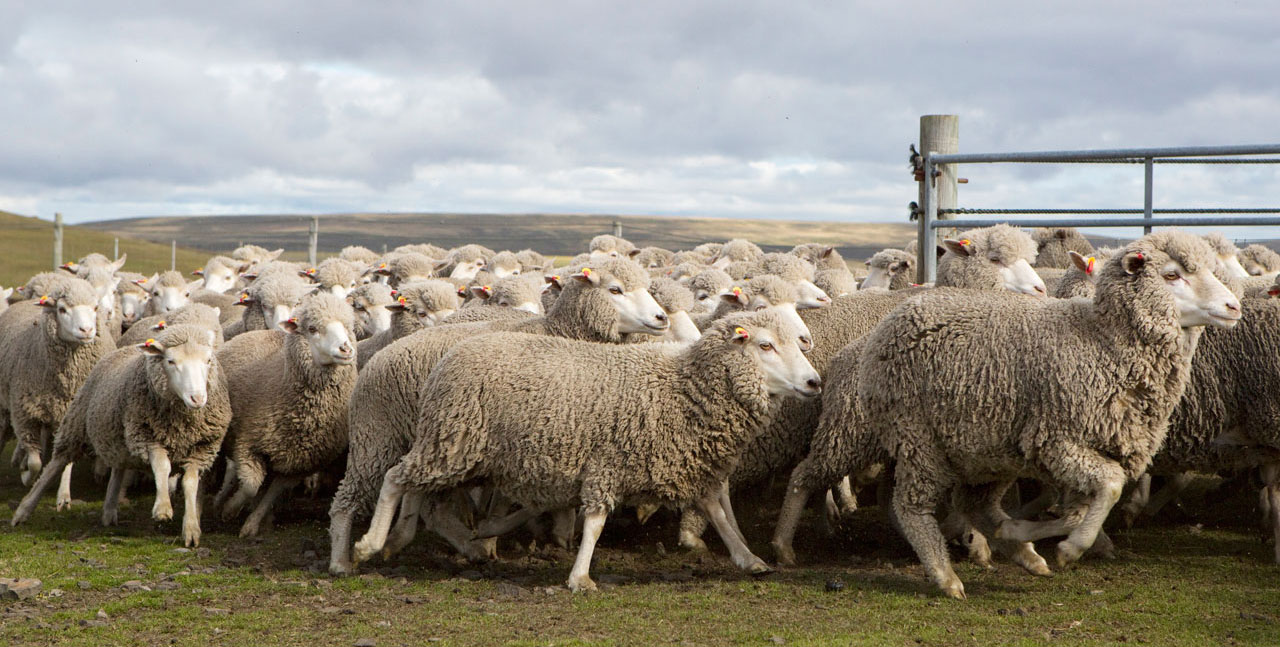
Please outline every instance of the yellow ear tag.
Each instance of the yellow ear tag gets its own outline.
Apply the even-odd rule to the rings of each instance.
[[[962,245],[966,246],[971,244],[971,241],[968,239],[962,239],[958,242]]]
[[[403,296],[398,296],[397,300],[402,306],[407,304],[407,298]]]
[[[250,298],[248,293],[246,293],[248,292],[242,293],[239,299],[239,303],[244,303]]]
[[[745,339],[749,337],[748,331],[744,328],[739,326],[734,328],[735,335],[743,339]]]
[[[558,282],[561,280],[561,276],[557,274],[558,275],[553,275],[552,278],[554,281]]]
[[[1090,256],[1092,257],[1088,257],[1087,261],[1086,274],[1092,274],[1094,270],[1095,261],[1095,257]]]
[[[161,320],[157,322],[157,327],[158,329],[162,329],[166,326],[166,322],[165,320]]]
[[[591,276],[591,269],[589,268],[584,268],[580,271],[584,276],[589,277]]]
[[[382,263],[377,267],[380,269],[386,269],[387,267],[387,263]]]
[[[732,288],[731,292],[736,296],[741,296],[742,292],[742,288],[736,286]]]
[[[48,303],[49,297],[46,295],[42,295],[39,300],[39,305],[45,305]]]
[[[317,272],[316,268],[310,268],[306,270],[306,274],[309,276],[313,276]]]
[[[153,346],[155,342],[155,338],[148,338],[144,343],[145,346],[149,347]]]

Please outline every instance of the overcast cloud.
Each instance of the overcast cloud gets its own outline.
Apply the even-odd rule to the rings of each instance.
[[[301,1],[189,3],[55,3],[4,1],[0,10],[0,209],[45,216],[60,210],[72,221],[159,214],[375,211],[577,212],[901,221],[915,190],[904,164],[922,113],[960,114],[962,151],[982,151],[1280,142],[1280,11],[1273,2],[981,2],[971,7],[915,2],[363,2]],[[962,206],[1141,206],[1141,167],[993,167],[963,169]],[[1156,206],[1278,206],[1276,168],[1164,167],[1157,169]]]

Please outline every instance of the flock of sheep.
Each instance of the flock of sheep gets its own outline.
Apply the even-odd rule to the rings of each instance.
[[[1051,572],[1031,542],[1058,535],[1057,566],[1111,549],[1101,525],[1117,502],[1130,519],[1173,499],[1193,472],[1259,474],[1264,518],[1280,538],[1280,321],[1280,255],[1258,245],[1239,250],[1219,234],[1154,233],[1116,249],[1095,249],[1072,229],[1028,232],[1004,225],[960,233],[941,244],[936,285],[914,286],[915,249],[880,251],[856,277],[833,247],[813,243],[771,254],[742,239],[674,253],[600,235],[585,253],[556,269],[539,253],[408,245],[382,256],[355,246],[313,267],[277,260],[280,252],[249,245],[210,259],[191,282],[175,271],[147,277],[124,271],[125,261],[92,254],[12,289],[0,318],[0,443],[15,435],[13,463],[31,489],[12,516],[14,526],[28,519],[44,491],[57,480],[57,509],[70,505],[73,466],[107,476],[101,523],[116,524],[120,497],[138,475],[151,474],[156,494],[151,516],[167,521],[181,485],[185,545],[201,540],[202,481],[222,519],[244,518],[240,536],[256,536],[276,504],[299,488],[336,487],[330,510],[330,571],[347,575],[362,561],[393,558],[423,526],[471,560],[494,558],[497,536],[530,526],[564,547],[580,538],[568,585],[573,591],[594,589],[588,568],[607,515],[626,506],[643,519],[663,506],[680,512],[679,545],[701,550],[707,525],[714,527],[736,566],[756,574],[771,568],[748,547],[729,502],[736,493],[759,493],[771,478],[790,478],[771,546],[779,564],[795,564],[794,533],[812,493],[829,524],[857,507],[857,489],[879,482],[886,514],[915,550],[936,587],[955,598],[965,593],[947,558],[946,539],[957,539],[984,565],[997,553],[1037,575]],[[1011,508],[1007,493],[1021,479],[1039,481],[1041,496]],[[369,529],[355,542],[352,527],[365,519]]]

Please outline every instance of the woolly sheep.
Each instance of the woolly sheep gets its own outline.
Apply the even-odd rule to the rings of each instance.
[[[1259,244],[1251,244],[1238,252],[1237,256],[1239,261],[1248,274],[1255,276],[1280,272],[1280,254],[1269,248]]]
[[[249,264],[223,256],[213,256],[201,267],[191,273],[199,277],[202,281],[199,287],[210,292],[225,294],[237,286],[240,271],[249,269]]]
[[[793,342],[798,333],[774,313],[764,312],[726,319],[680,353],[648,346],[610,346],[507,333],[463,343],[438,364],[422,392],[417,441],[406,456],[386,474],[369,532],[354,548],[357,562],[383,549],[393,513],[407,490],[417,497],[442,495],[470,480],[484,480],[524,507],[523,514],[581,505],[584,516],[582,542],[567,584],[572,591],[595,590],[589,571],[592,554],[608,514],[620,503],[696,504],[713,521],[737,566],[752,573],[768,572],[770,567],[750,552],[722,499],[722,485],[741,446],[769,419],[770,398],[798,394],[811,397],[821,390],[819,377]],[[554,399],[519,385],[553,382],[564,386],[578,397]],[[496,370],[507,377],[500,382],[476,380],[474,376]],[[626,458],[643,455],[643,462]]]
[[[496,279],[500,279],[521,274],[523,268],[518,258],[515,253],[508,251],[504,251],[494,254],[487,264],[487,269]]]
[[[379,258],[377,254],[368,248],[361,246],[345,246],[339,253],[338,257],[351,262],[368,266],[377,262]]]
[[[1213,249],[1218,259],[1226,268],[1229,275],[1235,278],[1247,278],[1251,274],[1242,266],[1238,257],[1239,249],[1220,232],[1211,232],[1203,237]]]
[[[41,471],[44,452],[71,401],[96,362],[115,348],[113,339],[100,329],[99,305],[100,293],[82,279],[68,278],[57,282],[54,290],[31,304],[16,305],[0,315],[4,322],[0,327],[0,444],[11,429],[18,441],[13,459],[26,458],[21,470],[22,484],[29,484]]]
[[[232,259],[241,262],[240,272],[252,271],[277,259],[283,252],[283,248],[269,251],[262,247],[250,244],[238,247],[231,254]]]
[[[711,263],[712,268],[724,269],[734,263],[758,263],[764,255],[763,251],[752,242],[742,239],[732,239],[722,245]]]
[[[186,305],[190,301],[191,293],[200,286],[195,282],[187,282],[180,272],[168,271],[161,274],[154,274],[140,285],[149,294],[143,312],[144,316],[162,315]]]
[[[541,290],[542,284],[529,277],[519,276],[511,276],[499,280],[490,285],[471,286],[470,291],[474,298],[467,303],[468,307],[480,307],[487,305],[512,308],[540,316],[545,312],[541,299]]]
[[[16,302],[37,299],[42,296],[51,294],[74,283],[74,277],[66,273],[60,272],[44,272],[32,276],[24,285],[17,289],[7,299],[11,304]]]
[[[632,261],[611,259],[594,265],[571,277],[566,276],[562,295],[544,317],[531,317],[524,320],[439,326],[410,335],[381,350],[362,370],[354,390],[349,414],[350,448],[346,472],[330,508],[331,572],[337,574],[350,572],[351,526],[354,516],[370,513],[383,475],[408,449],[413,441],[419,403],[417,395],[435,363],[457,343],[490,332],[524,332],[593,342],[622,343],[626,334],[640,333],[661,334],[668,317],[648,292],[648,275]],[[484,554],[468,543],[469,531],[462,527],[450,535],[447,529],[437,528],[456,548],[475,558]]]
[[[146,301],[149,297],[149,293],[137,282],[145,282],[146,278],[140,274],[124,272],[116,272],[117,276],[120,280],[116,288],[116,302],[114,310],[119,314],[122,329],[127,329],[143,317]]]
[[[634,258],[642,267],[649,268],[655,268],[668,267],[674,265],[674,252],[654,246],[648,246],[640,249]]]
[[[816,270],[838,270],[842,269],[847,271],[848,267],[844,259],[834,246],[817,243],[807,243],[796,245],[790,253],[814,265]]]
[[[933,582],[948,596],[964,598],[963,585],[951,568],[933,512],[950,487],[1006,482],[1030,474],[1089,498],[1088,511],[1065,528],[1070,535],[1057,546],[1060,567],[1076,560],[1091,545],[1125,482],[1143,472],[1164,438],[1165,426],[1189,379],[1191,355],[1204,324],[1230,327],[1240,318],[1240,302],[1212,273],[1215,253],[1202,240],[1181,232],[1158,232],[1131,243],[1103,267],[1094,300],[1037,300],[991,292],[958,297],[945,291],[916,296],[883,320],[869,336],[860,356],[856,403],[865,414],[866,434],[896,461],[893,512]],[[1041,522],[1010,522],[996,505],[974,517],[984,535],[1026,542]],[[1043,358],[1065,354],[1071,361],[1044,363]]]
[[[359,280],[366,268],[364,265],[338,258],[330,258],[324,260],[314,268],[308,268],[301,273],[303,277],[310,279],[318,285],[320,290],[327,291],[341,298],[346,296],[359,285]]]
[[[1050,296],[1058,298],[1092,297],[1095,291],[1096,282],[1099,272],[1106,262],[1117,250],[1113,248],[1101,247],[1095,249],[1092,255],[1085,256],[1073,251],[1069,253],[1073,266],[1065,272],[1054,287],[1050,291]]]
[[[242,527],[241,537],[255,536],[277,497],[308,475],[336,460],[347,447],[347,407],[356,379],[356,345],[354,339],[354,313],[346,301],[336,295],[321,292],[305,298],[281,331],[274,330],[249,332],[225,344],[217,353],[220,362],[229,355],[253,353],[252,361],[227,362],[226,377],[233,413],[227,436],[228,471],[233,469],[238,485],[230,499],[226,499],[227,490],[219,493],[224,521],[235,516],[243,506],[254,499],[269,473],[274,478]],[[263,375],[272,376],[271,389],[263,389]],[[270,347],[272,352],[259,354],[259,348]]]
[[[666,271],[666,277],[684,283],[688,283],[692,277],[705,270],[706,266],[704,264],[692,262],[679,262]],[[715,271],[722,273],[728,281],[734,280],[720,270]]]
[[[724,243],[707,242],[695,246],[691,252],[699,255],[704,263],[708,263],[716,257],[723,248]]]
[[[448,250],[429,244],[409,244],[401,245],[392,251],[397,254],[412,253],[420,254],[433,259],[443,259],[449,254]]]
[[[894,290],[903,289],[911,286],[915,280],[915,268],[916,260],[915,255],[901,250],[888,248],[878,252],[865,262],[868,272],[867,276],[862,282],[859,288],[863,290],[877,288]]]
[[[348,300],[352,305],[356,316],[357,334],[357,340],[363,340],[390,329],[392,324],[392,312],[386,308],[395,302],[390,286],[379,283],[370,283],[359,286],[348,295]]]
[[[857,279],[848,269],[839,268],[835,269],[819,269],[815,274],[814,283],[816,287],[832,298],[851,294],[859,289]]]
[[[122,269],[127,259],[127,253],[114,261],[99,253],[91,253],[74,262],[63,263],[59,268],[70,272],[78,278],[87,279],[90,271],[94,269],[105,269],[109,275]]]
[[[531,249],[525,249],[515,253],[519,262],[523,273],[538,273],[550,268],[549,260],[543,255]]]
[[[716,310],[709,314],[699,316],[693,321],[700,330],[710,326],[712,322],[736,312],[747,311],[774,310],[794,328],[800,331],[800,347],[807,352],[812,346],[810,332],[798,313],[799,294],[797,289],[790,283],[775,275],[762,275],[731,287],[721,298]]]
[[[700,268],[707,266],[711,258],[698,252],[697,251],[680,251],[675,253],[670,264],[676,266],[683,264],[691,264]]]
[[[221,370],[214,355],[215,329],[191,325],[171,326],[139,345],[114,350],[93,368],[59,428],[50,465],[18,507],[11,522],[14,526],[28,519],[44,489],[73,462],[91,452],[112,467],[103,507],[102,525],[115,525],[125,472],[150,467],[157,491],[151,517],[163,521],[174,517],[170,496],[170,474],[175,466],[180,470],[185,506],[182,528],[184,546],[197,546],[201,535],[198,488],[201,475],[213,464],[231,419],[231,408]]]
[[[640,252],[631,242],[625,239],[606,234],[594,237],[590,242],[588,248],[588,261],[602,261],[611,258],[625,258],[634,256]]]
[[[480,245],[471,244],[462,246],[450,251],[448,255],[436,268],[439,275],[459,279],[470,279],[475,277],[478,272],[486,268],[489,260],[495,255],[493,251]]]
[[[1042,228],[1034,231],[1033,238],[1036,245],[1037,253],[1035,267],[1040,268],[1057,268],[1066,269],[1072,266],[1068,252],[1073,251],[1087,257],[1095,251],[1092,245],[1078,230],[1071,228]]]
[[[265,265],[253,282],[242,293],[236,304],[245,306],[240,319],[224,327],[224,337],[229,340],[244,332],[259,330],[270,330],[281,326],[289,317],[302,298],[314,290],[314,286],[300,277],[293,265],[273,262]]]
[[[669,330],[659,339],[666,341],[681,343],[690,343],[701,336],[700,331],[691,318],[689,312],[694,303],[693,295],[687,288],[676,281],[663,277],[651,279],[649,291],[657,303],[667,313],[670,323]]]
[[[358,343],[357,367],[361,368],[379,351],[395,341],[425,328],[437,325],[460,308],[458,296],[451,283],[437,279],[402,285],[393,295],[394,301],[384,307],[391,314],[391,324],[388,329]]]
[[[388,277],[389,283],[393,288],[403,283],[417,282],[436,277],[437,262],[422,254],[410,252],[393,255],[378,264],[373,270],[375,274]]]
[[[695,303],[694,314],[708,313],[716,309],[722,297],[728,294],[735,282],[727,273],[717,269],[706,269],[694,274],[688,281],[688,286],[694,295]]]
[[[220,313],[218,309],[197,303],[191,303],[164,315],[156,315],[139,320],[136,325],[122,335],[117,342],[118,348],[137,345],[149,338],[155,337],[158,332],[172,326],[181,325],[191,325],[215,328],[215,346],[220,346],[224,340],[220,320]]]
[[[938,277],[936,283],[938,287],[954,286],[999,288],[1003,286],[1013,291],[1026,294],[1045,295],[1047,291],[1043,281],[1031,266],[1037,255],[1035,244],[1025,232],[1004,223],[996,226],[966,231],[959,240],[944,240],[942,246],[948,251],[938,260]],[[960,263],[954,268],[948,266],[970,256],[985,257],[998,271],[999,281],[989,286],[980,286],[978,276],[992,277],[981,263]]]

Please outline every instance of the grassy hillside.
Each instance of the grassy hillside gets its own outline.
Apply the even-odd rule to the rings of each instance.
[[[7,287],[24,283],[30,276],[53,268],[53,222],[0,211],[0,286]],[[170,246],[121,236],[120,241],[120,253],[129,255],[125,270],[148,273],[170,269]],[[74,260],[94,251],[110,256],[113,250],[114,234],[75,226],[66,226],[64,230],[64,260]],[[177,260],[179,269],[189,271],[203,264],[209,256],[208,252],[179,247]]]
[[[591,237],[613,231],[614,220],[621,223],[623,236],[640,246],[655,245],[670,249],[687,249],[702,242],[744,237],[770,250],[787,249],[801,242],[823,242],[836,245],[848,259],[862,259],[884,247],[904,245],[915,234],[912,224],[888,224],[625,216],[528,214],[524,215],[477,214],[337,214],[320,216],[319,250],[322,256],[353,244],[363,245],[377,251],[407,243],[430,242],[446,248],[476,242],[494,249],[519,249],[530,247],[545,254],[570,256],[585,250]],[[305,259],[310,216],[266,215],[262,216],[213,216],[144,218],[86,223],[87,228],[158,242],[173,240],[203,250],[233,249],[239,242],[255,242],[270,248],[281,247]]]

